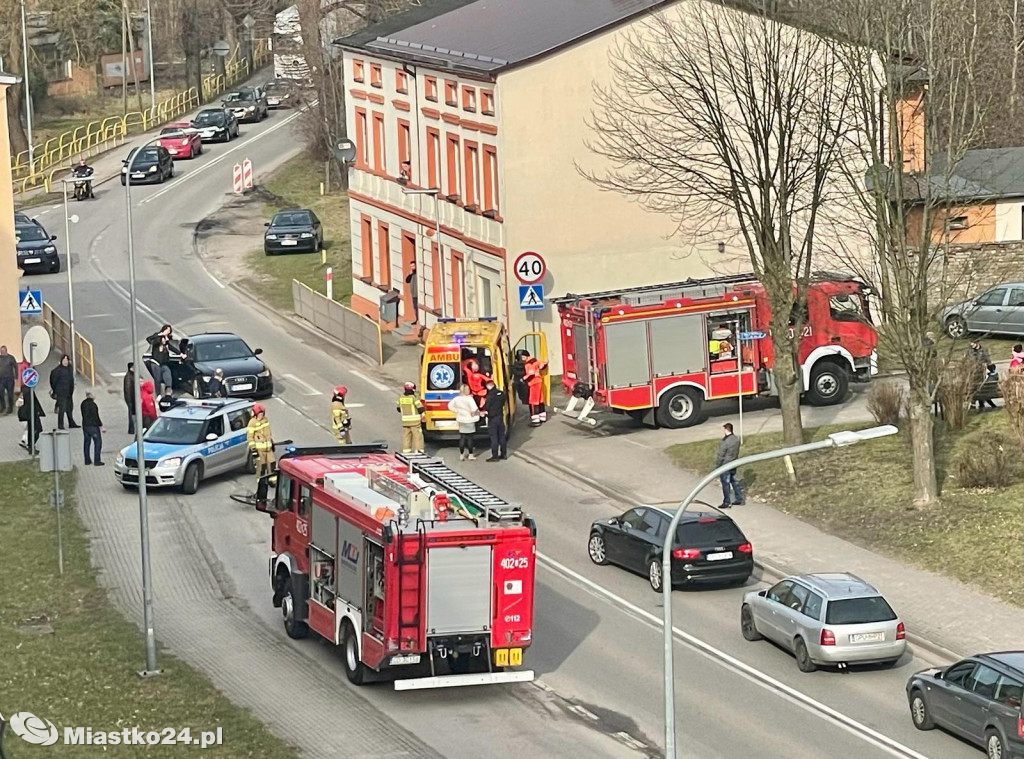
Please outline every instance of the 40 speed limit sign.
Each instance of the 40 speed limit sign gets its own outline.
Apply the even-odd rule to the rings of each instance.
[[[517,257],[514,264],[514,273],[519,282],[523,284],[534,284],[540,282],[544,277],[546,273],[546,265],[542,256],[534,252],[524,252]]]

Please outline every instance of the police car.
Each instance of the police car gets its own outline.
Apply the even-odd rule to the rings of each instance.
[[[243,469],[252,473],[246,437],[246,428],[252,416],[252,401],[240,399],[224,399],[194,400],[188,399],[162,414],[146,433],[143,442],[147,487],[177,487],[187,494],[195,494],[202,479],[223,473]],[[132,443],[120,452],[114,467],[115,478],[126,488],[137,487],[139,474],[136,444]]]

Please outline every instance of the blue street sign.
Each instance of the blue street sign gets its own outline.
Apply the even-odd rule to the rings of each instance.
[[[23,385],[30,388],[34,388],[38,384],[39,376],[37,370],[32,367],[26,367],[22,372],[21,377],[21,381]]]
[[[544,309],[544,288],[542,284],[531,284],[529,285],[519,285],[519,305],[520,309],[525,311],[540,310]]]
[[[19,297],[20,311],[21,315],[37,315],[42,313],[42,308],[43,302],[41,294],[41,290],[27,290],[19,292]]]
[[[739,332],[739,340],[758,340],[766,338],[768,336],[766,332],[762,331],[749,331],[745,332]]]

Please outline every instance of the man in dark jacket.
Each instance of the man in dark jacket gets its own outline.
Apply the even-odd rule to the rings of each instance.
[[[0,414],[11,414],[15,407],[14,391],[18,367],[17,362],[13,356],[9,354],[6,345],[0,345]]]
[[[41,418],[46,416],[38,399],[34,394],[31,388],[23,385],[21,396],[21,405],[18,412],[18,419],[27,425],[27,443],[24,447],[33,455],[37,449],[38,439],[42,431],[42,425]]]
[[[217,368],[215,371],[208,384],[208,391],[211,398],[225,398],[227,394],[224,384],[224,374],[222,368]]]
[[[86,397],[82,402],[80,407],[84,440],[84,461],[85,465],[103,466],[105,464],[101,461],[102,433],[105,429],[99,415],[99,411],[92,392],[87,392]],[[90,444],[92,444],[92,456],[90,456]]]
[[[719,445],[714,465],[716,468],[734,461],[739,457],[740,440],[733,432],[733,425],[726,422],[723,426],[724,434]],[[740,483],[737,477],[737,469],[732,469],[720,475],[720,480],[723,492],[723,502],[721,508],[728,508],[733,505],[738,506],[744,504]]]
[[[151,360],[149,364],[149,368],[154,380],[156,392],[162,393],[164,388],[172,386],[172,376],[170,368],[170,351],[169,342],[172,337],[172,330],[170,324],[164,324],[158,332],[148,337],[147,340],[151,347]]]
[[[514,389],[521,405],[528,405],[529,388],[525,380],[525,363],[523,355],[524,351],[521,350],[516,352],[515,359],[511,368],[511,373],[513,380]]]
[[[483,403],[483,411],[487,418],[487,424],[490,438],[491,456],[487,461],[492,462],[507,458],[507,433],[504,418],[504,410],[507,404],[507,394],[502,390],[498,388],[492,378],[486,378],[486,392]]]
[[[58,429],[65,429],[65,416],[70,429],[78,428],[79,426],[73,419],[74,404],[73,397],[75,383],[74,370],[70,363],[70,359],[67,355],[63,355],[58,366],[51,371],[50,380],[51,396],[55,399],[58,424]]]
[[[134,368],[134,363],[130,362],[127,365],[127,370],[123,382],[123,397],[128,410],[128,435],[135,435],[135,404],[134,383],[135,379]]]

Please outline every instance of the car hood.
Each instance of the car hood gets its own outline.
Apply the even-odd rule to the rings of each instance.
[[[214,130],[225,129],[227,126],[227,122],[223,123],[206,123],[202,124],[198,123],[193,124],[193,128],[201,130]]]
[[[151,167],[158,166],[159,160],[141,159],[133,161],[130,159],[124,162],[123,166],[124,170],[128,170],[131,166],[131,171],[136,172],[147,170]]]
[[[268,233],[282,234],[308,232],[312,233],[314,230],[312,225],[278,225],[267,228]]]
[[[216,361],[196,361],[194,365],[197,371],[205,376],[212,376],[217,368],[222,369],[226,378],[240,375],[257,374],[261,372],[266,368],[264,362],[255,356],[245,358]]]
[[[46,240],[39,241],[19,241],[17,244],[17,251],[20,253],[24,253],[40,251],[54,244],[52,241]]]
[[[151,460],[158,461],[168,457],[179,456],[184,452],[199,444],[188,445],[184,445],[161,443],[152,443],[144,441],[143,446],[146,460]],[[133,443],[120,451],[124,457],[136,459],[137,444]]]

